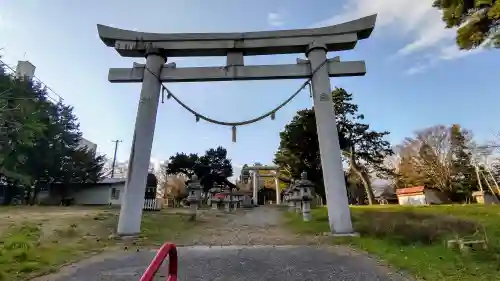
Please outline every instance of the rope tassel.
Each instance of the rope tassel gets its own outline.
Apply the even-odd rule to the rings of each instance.
[[[270,116],[271,118],[271,120],[275,120],[275,116],[276,118],[275,113],[276,112],[272,112]]]
[[[232,129],[232,142],[235,143],[236,143],[236,131],[237,133],[236,128],[236,126],[233,126]]]

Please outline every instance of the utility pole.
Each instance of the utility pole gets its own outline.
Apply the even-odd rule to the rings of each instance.
[[[114,176],[116,161],[117,151],[118,147],[118,143],[123,142],[120,140],[113,140],[112,142],[116,143],[115,144],[114,155],[112,164],[111,177],[112,179]]]

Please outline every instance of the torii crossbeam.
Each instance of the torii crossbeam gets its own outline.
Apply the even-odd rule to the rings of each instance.
[[[109,81],[118,83],[129,82],[142,82],[142,86],[130,156],[127,182],[122,202],[117,232],[122,235],[134,235],[140,232],[145,186],[150,158],[157,112],[162,82],[182,82],[285,79],[312,78],[313,101],[316,118],[318,135],[330,226],[333,233],[339,235],[349,234],[353,232],[345,185],[338,138],[332,101],[329,77],[357,76],[364,75],[366,71],[364,61],[341,62],[338,58],[327,60],[327,52],[353,49],[358,41],[370,37],[375,25],[376,14],[352,21],[322,28],[238,33],[206,33],[168,34],[148,33],[124,30],[101,25],[97,25],[100,38],[108,47],[112,47],[123,57],[146,57],[146,65],[136,64],[130,69],[117,68],[109,70]],[[244,65],[244,57],[257,55],[290,54],[304,52],[309,60],[298,60],[297,64],[281,65]],[[168,57],[200,57],[203,56],[227,56],[227,66],[177,68],[175,63],[165,64]]]

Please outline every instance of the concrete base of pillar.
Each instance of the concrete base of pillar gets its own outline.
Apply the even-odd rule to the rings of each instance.
[[[324,235],[322,236],[339,237],[360,237],[360,234],[356,232],[348,233],[334,233],[326,232],[322,234]]]
[[[123,240],[127,241],[136,239],[140,237],[140,233],[130,234],[121,234],[117,233],[115,234],[114,234],[109,237],[110,239]]]
[[[310,213],[304,213],[302,214],[303,216],[303,221],[311,221],[312,219],[312,217]]]

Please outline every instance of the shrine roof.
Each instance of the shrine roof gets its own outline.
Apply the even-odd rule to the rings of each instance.
[[[396,192],[397,195],[404,195],[417,194],[421,193],[425,190],[425,186],[414,186],[416,187],[403,188],[397,189]]]

